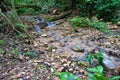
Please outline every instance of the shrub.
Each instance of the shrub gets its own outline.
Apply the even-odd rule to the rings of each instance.
[[[76,29],[78,27],[89,27],[91,22],[89,18],[85,17],[76,17],[71,19],[70,20],[71,24],[72,23],[74,29]]]
[[[60,80],[82,80],[80,78],[72,73],[68,72],[60,72],[62,73],[57,73],[57,74],[60,78]]]
[[[87,70],[93,73],[89,73],[88,76],[89,76],[88,80],[119,80],[120,78],[120,76],[115,76],[111,78],[107,78],[103,71],[103,67],[102,66],[98,66],[94,68],[88,68]]]
[[[100,52],[93,54],[89,54],[87,59],[90,64],[92,61],[93,60],[97,60],[101,66],[104,58],[104,57],[102,52]]]
[[[89,18],[93,16],[94,15],[95,15],[99,18],[102,18],[106,21],[112,21],[114,19],[115,22],[115,19],[119,19],[120,21],[120,14],[119,16],[120,12],[119,13],[120,9],[120,0],[83,0],[78,4],[76,5],[78,9],[82,12],[81,15],[84,16],[88,16]]]
[[[110,31],[106,28],[107,24],[107,23],[97,20],[90,20],[89,18],[85,17],[77,17],[70,19],[71,24],[72,23],[74,29],[76,29],[78,27],[92,27],[104,32],[108,32]]]

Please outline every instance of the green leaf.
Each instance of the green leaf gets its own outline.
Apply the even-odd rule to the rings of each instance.
[[[89,54],[87,59],[89,63],[91,63],[92,57],[93,56]]]
[[[60,80],[80,80],[80,78],[72,73],[68,72],[62,72],[58,75],[60,76]]]
[[[5,45],[5,41],[4,40],[0,40],[0,45],[3,45],[1,46]]]
[[[98,66],[94,68],[89,68],[86,70],[97,73],[102,73],[103,71],[103,67],[102,66]]]
[[[66,80],[68,78],[68,74],[70,73],[66,72],[62,72],[60,75],[61,80]]]
[[[110,80],[119,80],[120,78],[120,76],[115,76],[109,79]]]
[[[103,67],[101,66],[97,66],[97,69],[99,73],[102,73],[103,71]]]

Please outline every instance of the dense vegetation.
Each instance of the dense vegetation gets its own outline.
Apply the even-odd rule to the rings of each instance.
[[[8,16],[11,16],[13,18],[18,15],[14,12],[17,11],[18,14],[30,14],[45,13],[45,14],[49,13],[53,13],[53,10],[61,11],[72,10],[70,9],[75,9],[79,11],[79,17],[87,17],[88,19],[84,18],[86,19],[84,20],[88,20],[86,21],[83,22],[87,23],[87,25],[85,24],[86,26],[90,26],[89,22],[91,22],[89,21],[91,20],[87,21],[95,16],[99,19],[99,20],[112,22],[117,23],[119,24],[120,18],[120,0],[80,0],[82,1],[76,0],[64,0],[66,1],[60,0],[16,0],[12,1],[2,0],[1,3],[1,8],[2,12],[4,12],[10,10],[17,9],[11,12],[13,13],[8,13]],[[18,23],[19,22],[21,25],[20,20],[18,21],[18,18],[17,21],[15,19],[11,19],[14,20],[11,22],[17,22],[17,25]],[[77,23],[73,22],[78,25],[80,24],[76,22]],[[95,24],[97,23],[92,23]],[[90,25],[93,26],[95,25]],[[84,23],[83,24],[84,26]],[[101,29],[101,26],[100,27]]]

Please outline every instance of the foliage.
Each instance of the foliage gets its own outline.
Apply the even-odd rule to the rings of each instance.
[[[82,12],[81,15],[84,16],[88,16],[89,18],[93,16],[94,15],[95,15],[99,18],[102,18],[107,21],[112,21],[110,20],[117,18],[115,19],[120,19],[119,12],[120,14],[119,9],[120,11],[120,0],[82,0],[78,3],[80,4],[76,4],[77,8]]]
[[[120,76],[115,76],[111,78],[107,78],[106,76],[103,72],[103,67],[102,66],[98,66],[94,68],[88,68],[87,70],[93,73],[89,73],[88,76],[89,76],[88,80],[119,80],[120,78]]]
[[[119,80],[120,78],[120,76],[115,76],[109,79],[110,80]]]
[[[23,13],[28,14],[32,12],[36,12],[35,9],[31,8],[18,8],[17,10],[18,14],[25,14]]]
[[[71,6],[71,1],[69,0],[56,0],[55,3],[57,8],[63,11],[64,10],[72,9],[70,8],[74,6]]]
[[[108,32],[109,30],[105,27],[108,25],[104,22],[97,20],[90,20],[89,18],[85,17],[75,17],[71,19],[70,20],[71,24],[72,23],[74,29],[76,29],[78,27],[92,27],[104,32]]]
[[[0,45],[3,45],[1,46],[5,45],[5,41],[4,40],[0,40]]]
[[[32,51],[29,51],[25,53],[25,56],[27,56],[31,58],[37,57],[38,56],[36,52]]]
[[[104,32],[108,32],[110,30],[106,28],[107,24],[108,23],[102,22],[98,21],[100,22],[92,22],[91,25],[92,27]]]
[[[73,73],[67,72],[60,72],[62,73],[58,73],[58,74],[60,78],[60,80],[79,80],[81,79],[77,77],[79,76],[74,75]]]
[[[89,78],[88,80],[107,80],[106,76],[103,74],[103,67],[102,66],[98,66],[94,68],[88,68],[87,70],[91,72],[93,72],[93,74],[88,74]]]
[[[24,3],[29,4],[35,3],[34,2],[34,0],[15,0],[13,1],[17,4],[26,4]]]
[[[103,19],[108,21],[111,20],[115,19],[115,18],[120,20],[120,18],[119,14],[120,12],[117,12],[120,10],[120,0],[104,0],[106,1],[102,0],[98,0],[97,6],[96,13],[98,16],[98,17],[103,18]],[[118,19],[118,17],[119,17],[119,18]]]
[[[87,59],[90,64],[92,61],[93,59],[94,61],[94,59],[98,61],[100,65],[101,64],[102,66],[102,62],[104,58],[104,57],[102,52],[100,52],[93,54],[89,54]]]
[[[44,13],[48,13],[50,9],[51,8],[55,6],[55,0],[40,0],[38,4],[38,5],[41,9],[41,12]]]
[[[72,24],[74,29],[75,29],[80,26],[81,27],[89,27],[91,22],[89,18],[85,17],[76,17],[69,20],[73,23]]]

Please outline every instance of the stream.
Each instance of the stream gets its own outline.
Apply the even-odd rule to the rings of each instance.
[[[56,22],[51,22],[46,20],[39,17],[37,17],[36,24],[34,24],[34,26],[35,30],[31,32],[34,33],[36,33],[40,35],[37,35],[34,41],[34,46],[37,52],[44,51],[48,53],[53,53],[63,55],[66,57],[70,57],[75,61],[87,61],[87,57],[90,53],[94,53],[101,52],[103,53],[104,57],[103,63],[106,68],[112,70],[110,69],[115,69],[120,63],[120,58],[119,60],[120,54],[120,39],[115,36],[115,37],[99,31],[95,29],[91,28],[78,28],[77,32],[74,31],[72,27],[68,21],[63,20]],[[117,33],[115,34],[119,34],[119,30],[115,32]],[[60,23],[62,21],[63,23],[61,24],[57,24]],[[40,23],[39,25],[37,24]]]

